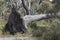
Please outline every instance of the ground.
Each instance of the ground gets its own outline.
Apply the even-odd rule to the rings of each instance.
[[[21,33],[16,33],[16,35],[11,35],[8,33],[7,34],[4,34],[4,35],[2,34],[2,30],[7,22],[8,22],[2,19],[0,19],[0,40],[43,40],[43,36],[40,37],[34,37],[34,36],[33,37],[31,33],[24,33],[24,34],[21,34]],[[40,30],[40,34],[42,30],[44,31],[45,29],[43,28],[51,26],[51,23],[49,21],[48,22],[43,20],[42,21],[36,21],[35,23],[37,24],[38,27],[40,27],[40,29],[39,30],[37,30],[38,31]],[[56,30],[57,32],[56,33],[59,35],[60,35],[60,27]],[[32,34],[37,34],[36,32],[36,30],[34,30],[35,33]],[[46,34],[47,36],[50,36],[50,35]],[[49,33],[49,32],[45,32],[45,33]],[[50,34],[51,34],[51,31],[50,31]],[[42,27],[43,29],[41,30]],[[31,29],[29,29],[31,31]],[[44,30],[43,30],[44,29]],[[38,33],[39,34],[39,33]],[[42,33],[43,34],[43,33]]]

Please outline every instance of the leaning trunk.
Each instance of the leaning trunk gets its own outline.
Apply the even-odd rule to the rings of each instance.
[[[11,15],[10,13],[9,18],[7,24],[5,26],[4,30],[5,32],[9,31],[10,33],[10,34],[14,35],[14,33],[19,32],[24,32],[22,33],[26,32],[26,29],[24,25],[23,24],[23,20],[20,16],[20,15],[17,11],[14,5],[11,12]]]

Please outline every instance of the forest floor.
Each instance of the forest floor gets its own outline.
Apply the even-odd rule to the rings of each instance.
[[[0,40],[43,40],[43,36],[39,37],[32,37],[32,33],[27,33],[23,34],[19,33],[16,33],[16,35],[11,35],[8,33],[3,35],[2,32],[2,30],[7,22],[0,17]],[[39,27],[40,27],[39,31],[40,29],[40,33],[44,28],[45,31],[44,27],[50,27],[51,23],[49,21],[47,22],[43,20],[41,21],[36,22],[36,23],[39,29]],[[59,34],[60,36],[60,26],[58,30],[57,29],[57,34]],[[33,34],[37,34],[35,29],[34,31],[35,33]],[[41,27],[43,27],[43,29],[41,31]],[[30,30],[31,30],[31,29],[30,28]],[[49,36],[49,35],[48,34],[48,36]]]
[[[30,34],[25,34],[17,33],[16,35],[12,35],[8,34],[8,33],[4,35],[2,34],[2,30],[6,23],[6,21],[0,17],[0,40],[32,40],[36,38],[32,38]]]
[[[12,36],[10,37],[6,37],[0,38],[0,40],[37,40],[41,38],[39,37],[16,37]]]

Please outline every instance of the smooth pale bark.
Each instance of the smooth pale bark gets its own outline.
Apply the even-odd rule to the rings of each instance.
[[[29,16],[31,13],[31,0],[28,0],[29,4],[29,8],[28,6],[29,12]]]
[[[23,17],[24,24],[26,28],[28,28],[27,25],[33,21],[37,20],[41,20],[47,18],[49,17],[47,16],[52,16],[50,14],[46,15],[48,14],[40,14],[38,15],[27,15]]]
[[[33,21],[42,20],[52,18],[56,16],[53,14],[40,14],[38,15],[27,15],[23,17],[23,21],[26,28],[28,28],[27,25]],[[60,12],[56,13],[56,15],[59,19],[60,17]]]

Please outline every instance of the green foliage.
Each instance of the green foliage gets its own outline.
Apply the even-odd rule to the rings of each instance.
[[[0,1],[0,13],[3,9],[4,11],[5,3],[4,1]]]
[[[52,3],[48,1],[45,1],[41,3],[39,8],[40,12],[44,13],[48,13],[49,10],[50,12],[53,7],[53,4]]]
[[[55,12],[59,12],[60,10],[60,0],[56,0],[56,4],[54,8],[55,10]]]
[[[37,29],[37,27],[36,23],[32,22],[30,25],[30,28],[35,29]]]

